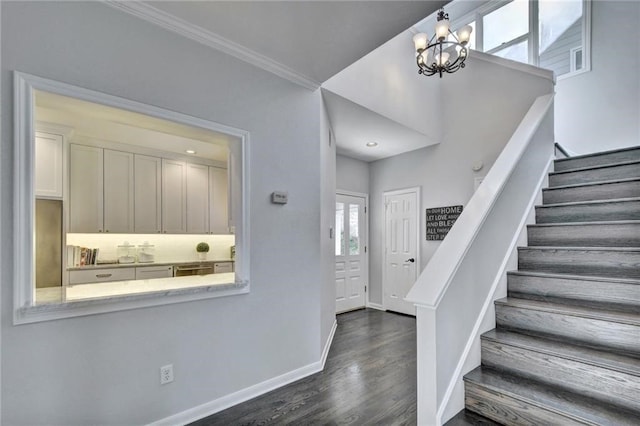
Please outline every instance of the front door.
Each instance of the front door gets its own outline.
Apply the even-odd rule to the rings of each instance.
[[[419,259],[418,247],[419,235],[418,225],[419,193],[419,188],[410,189],[385,193],[385,245],[384,268],[384,309],[415,316],[415,306],[411,303],[404,300],[407,294],[417,279]]]
[[[335,243],[336,265],[336,312],[338,313],[365,307],[365,289],[368,272],[366,257],[366,225],[365,198],[351,195],[337,194],[336,199],[336,234]]]

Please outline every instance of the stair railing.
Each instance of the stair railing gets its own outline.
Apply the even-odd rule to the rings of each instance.
[[[500,280],[504,280],[509,258],[516,248],[518,238],[525,224],[549,169],[554,153],[553,120],[553,94],[548,94],[536,99],[464,210],[423,271],[406,298],[416,304],[417,334],[418,425],[440,425],[450,401],[458,412],[463,407],[463,394],[462,375],[480,364],[479,343],[479,331],[482,327],[486,312],[493,307],[494,294]],[[495,325],[495,317],[489,314],[488,319]]]

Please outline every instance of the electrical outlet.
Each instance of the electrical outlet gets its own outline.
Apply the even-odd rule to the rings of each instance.
[[[174,365],[171,364],[160,367],[160,384],[162,385],[167,384],[173,382],[174,378],[173,366]]]

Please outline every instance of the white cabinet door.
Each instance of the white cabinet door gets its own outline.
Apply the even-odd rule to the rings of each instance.
[[[187,233],[204,234],[209,232],[209,189],[208,166],[195,164],[187,164]]]
[[[210,217],[209,221],[210,225],[210,233],[215,234],[229,234],[228,211],[228,180],[227,169],[215,167],[209,167],[209,201]]]
[[[103,149],[72,144],[70,148],[69,175],[69,232],[78,233],[94,233],[103,231]]]
[[[120,151],[115,151],[104,149],[104,182],[103,186],[104,192],[104,232],[117,233],[130,233],[134,232],[134,154]]]
[[[138,280],[161,278],[173,277],[173,268],[172,264],[167,266],[158,266],[136,267],[135,270],[135,279]]]
[[[134,227],[136,233],[158,233],[162,231],[162,187],[161,183],[162,175],[162,162],[160,158],[135,154],[134,159]]]
[[[36,197],[62,199],[63,195],[63,136],[40,132],[36,132],[35,145],[35,193]]]
[[[162,220],[164,233],[186,233],[186,163],[181,161],[162,159]]]

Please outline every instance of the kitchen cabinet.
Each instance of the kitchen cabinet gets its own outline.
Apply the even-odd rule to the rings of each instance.
[[[103,154],[104,166],[103,198],[104,220],[104,224],[103,228],[104,232],[117,233],[130,233],[134,232],[134,155],[126,152],[109,150],[105,149]]]
[[[102,232],[103,228],[103,156],[104,150],[100,148],[71,144],[69,148],[70,159],[69,164],[69,231],[79,233],[89,233]]]
[[[229,233],[228,207],[228,180],[227,169],[209,166],[209,234],[225,234]]]
[[[120,268],[109,268],[99,269],[93,268],[85,270],[75,270],[69,271],[69,284],[73,285],[75,284],[96,283],[103,282],[124,281],[135,280],[136,272],[134,267],[126,268],[118,267]]]
[[[94,147],[70,144],[69,177],[69,231],[76,233],[93,233],[97,232],[128,233],[133,232],[133,154]]]
[[[151,266],[135,267],[135,279],[137,280],[158,278],[162,278],[173,277],[173,266],[169,265],[170,266]]]
[[[134,229],[136,233],[158,233],[162,231],[162,162],[161,158],[136,154],[134,156]]]
[[[63,195],[63,137],[59,135],[41,132],[36,132],[35,143],[35,196],[39,198],[62,199]]]
[[[167,159],[162,159],[162,219],[163,233],[187,233],[186,222],[187,214],[186,207],[186,194],[187,190],[186,181],[186,162]]]
[[[230,273],[234,271],[234,263],[232,262],[215,262],[214,265],[214,273]]]
[[[200,234],[209,233],[209,167],[205,165],[187,163],[186,168],[186,183],[187,187],[186,196],[186,202],[187,220],[186,218],[187,233]]]

